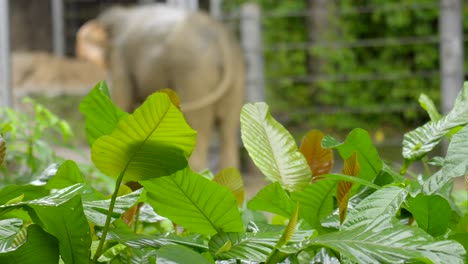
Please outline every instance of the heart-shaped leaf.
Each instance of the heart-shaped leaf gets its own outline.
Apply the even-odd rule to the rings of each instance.
[[[311,130],[303,137],[301,145],[299,150],[302,152],[306,159],[312,172],[314,178],[321,175],[329,173],[333,167],[334,162],[333,151],[332,149],[322,148],[322,142],[324,135],[321,131],[317,130]]]
[[[271,116],[268,106],[265,103],[245,104],[241,113],[241,132],[244,145],[255,164],[269,180],[279,182],[285,188],[290,191],[297,191],[302,189],[310,182],[312,174],[305,158],[298,150],[295,142],[293,138],[287,130]]]
[[[433,195],[427,196],[423,194],[420,194],[414,198],[408,200],[409,209],[413,215],[419,227],[428,233],[433,236],[438,236],[444,234],[449,224],[451,216],[451,209],[450,205],[446,199],[438,195]]]
[[[122,119],[111,134],[102,136],[94,142],[91,153],[94,164],[103,172],[110,176],[117,177],[125,171],[124,180],[135,181],[169,175],[187,166],[187,160],[195,146],[196,132],[189,127],[182,114],[171,102],[168,96],[163,93],[154,93],[132,114]]]
[[[146,181],[141,182],[147,193],[147,198],[149,202],[158,214],[168,218],[174,222],[190,231],[195,231],[202,234],[214,234],[221,231],[228,232],[238,232],[243,231],[243,225],[234,195],[227,188],[222,187],[198,174],[194,173],[188,167],[170,176],[156,178]]]

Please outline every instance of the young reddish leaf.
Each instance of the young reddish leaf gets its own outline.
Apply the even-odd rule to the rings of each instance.
[[[6,143],[2,137],[0,135],[0,166],[1,166],[4,160],[6,152]]]
[[[326,149],[321,146],[321,143],[324,137],[324,135],[321,131],[317,130],[311,130],[304,136],[300,147],[300,151],[305,157],[309,166],[311,169],[314,177],[325,174],[329,173],[333,167],[334,162],[333,151],[332,149]]]
[[[234,195],[237,201],[238,206],[242,206],[244,202],[245,192],[242,176],[238,170],[234,168],[226,168],[221,171],[214,177],[213,181],[219,184],[219,185],[227,187]]]
[[[350,193],[353,183],[345,181],[339,181],[337,185],[337,198],[339,210],[340,222],[341,224],[344,221]],[[357,176],[359,172],[360,168],[357,157],[357,153],[353,151],[353,154],[347,159],[346,159],[344,163],[343,174],[351,176]]]

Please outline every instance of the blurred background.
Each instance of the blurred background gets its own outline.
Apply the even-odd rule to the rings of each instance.
[[[248,68],[247,93],[246,101],[266,101],[272,109],[274,116],[291,131],[298,141],[310,129],[319,129],[342,140],[352,128],[360,127],[369,131],[384,158],[400,162],[402,134],[430,120],[418,102],[419,94],[424,93],[434,100],[442,113],[448,111],[463,82],[467,61],[463,53],[468,41],[468,0],[285,0],[281,1],[267,0],[248,1],[242,0],[167,0],[168,4],[192,10],[199,9],[205,10],[226,23],[238,36],[244,50]],[[5,105],[9,96],[14,101],[23,96],[33,96],[71,124],[76,135],[84,141],[83,118],[77,109],[79,101],[94,84],[107,77],[105,71],[95,65],[74,59],[75,35],[79,27],[113,4],[127,5],[144,4],[167,1],[145,0],[1,0],[0,15],[4,42],[0,57],[10,54],[11,71],[3,63],[0,69],[1,78],[0,95]],[[4,88],[11,85],[11,96]]]

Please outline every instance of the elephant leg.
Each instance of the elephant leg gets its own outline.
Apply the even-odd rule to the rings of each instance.
[[[199,171],[205,169],[209,167],[209,152],[210,144],[212,140],[212,134],[214,127],[214,112],[212,107],[207,107],[202,109],[189,112],[185,114],[186,119],[190,126],[198,132],[196,146],[194,150],[190,159],[190,165],[194,171]]]
[[[135,97],[133,84],[130,78],[130,74],[127,68],[127,64],[123,57],[123,54],[117,50],[113,50],[110,54],[110,61],[111,83],[111,97],[114,103],[124,111],[132,111],[134,107]]]

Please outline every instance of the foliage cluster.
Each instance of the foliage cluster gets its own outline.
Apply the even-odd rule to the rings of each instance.
[[[366,130],[354,129],[343,143],[316,130],[309,131],[299,148],[287,130],[272,117],[265,102],[244,105],[241,116],[242,139],[254,163],[272,183],[261,189],[251,201],[245,202],[242,179],[238,171],[228,168],[213,177],[210,173],[198,173],[191,170],[187,161],[195,145],[196,132],[189,127],[179,109],[172,91],[154,93],[132,114],[121,111],[111,102],[106,85],[100,82],[82,102],[79,109],[86,117],[86,131],[93,162],[100,171],[115,179],[115,189],[110,198],[93,187],[73,160],[66,161],[44,181],[21,185],[12,184],[0,189],[0,263],[77,263],[101,262],[116,263],[338,263],[414,263],[462,263],[466,260],[468,216],[466,194],[452,195],[453,178],[467,173],[468,151],[468,82],[458,98],[454,108],[447,116],[440,116],[426,96],[422,102],[434,120],[405,135],[403,154],[406,162],[400,173],[395,172],[381,160]],[[413,179],[403,177],[411,163],[422,160],[445,135],[451,140],[446,157],[433,158],[430,163],[440,167],[437,172]],[[9,162],[6,158],[10,145],[2,132],[0,139],[0,164]],[[342,173],[331,173],[334,163],[334,151],[345,161]],[[259,211],[269,212],[274,215],[271,223]]]
[[[349,129],[357,126],[371,128],[386,125],[402,125],[420,122],[425,117],[414,103],[420,93],[425,92],[439,104],[440,92],[438,30],[439,2],[422,0],[353,0],[329,1],[329,33],[314,37],[314,46],[309,49],[296,48],[288,49],[280,48],[272,51],[271,47],[281,44],[292,45],[308,42],[307,29],[307,19],[303,16],[267,16],[271,14],[292,14],[306,10],[306,3],[311,1],[282,1],[256,0],[266,15],[263,19],[263,23],[267,87],[274,112],[288,113],[289,120],[302,124],[311,116],[315,126],[319,125],[327,127]],[[292,81],[287,77],[303,77],[307,75],[307,54],[315,56],[322,77],[310,84],[300,80]],[[231,12],[247,1],[243,0],[224,1],[226,10]],[[468,10],[466,6],[463,10],[465,15],[464,26],[468,30]],[[319,10],[316,12],[327,12],[327,10]]]

